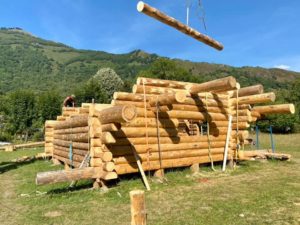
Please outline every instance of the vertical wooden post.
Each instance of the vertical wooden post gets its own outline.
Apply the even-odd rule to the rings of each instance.
[[[145,200],[144,191],[140,190],[134,190],[130,192],[131,208],[131,225],[146,225],[146,215]]]
[[[199,172],[199,163],[194,163],[196,164],[192,164],[190,167],[192,174],[194,174]]]

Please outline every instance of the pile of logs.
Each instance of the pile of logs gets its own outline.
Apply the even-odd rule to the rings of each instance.
[[[234,77],[227,77],[199,84],[184,82],[139,77],[132,89],[132,93],[122,92],[115,92],[111,104],[84,104],[78,108],[64,108],[61,116],[55,121],[46,121],[46,139],[45,150],[52,153],[53,159],[64,163],[74,168],[74,170],[39,173],[37,177],[37,183],[41,184],[89,178],[96,179],[96,183],[111,179],[116,179],[118,175],[150,170],[161,171],[166,168],[189,166],[201,163],[224,161],[224,150],[229,122],[228,121],[229,115],[233,115],[232,128],[229,141],[228,159],[233,159],[238,157],[239,146],[247,144],[250,124],[270,113],[294,113],[295,109],[292,104],[256,106],[251,105],[261,103],[271,103],[275,101],[275,96],[274,92],[264,93],[262,85],[257,85],[241,88]],[[89,166],[85,168],[80,167],[87,154],[91,157]]]

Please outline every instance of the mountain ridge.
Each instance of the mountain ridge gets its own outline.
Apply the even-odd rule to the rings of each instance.
[[[77,86],[82,84],[95,74],[100,68],[109,67],[115,70],[123,80],[133,81],[139,72],[146,69],[159,58],[167,58],[138,49],[128,53],[116,54],[100,51],[76,49],[65,44],[39,38],[26,31],[17,29],[1,28],[0,31],[0,92],[4,93],[24,88],[39,91],[44,91],[53,89],[57,89],[60,93],[69,93]],[[237,78],[242,86],[258,83],[265,85],[268,89],[287,88],[287,84],[300,77],[300,72],[288,71],[275,68],[268,69],[260,67],[235,67],[227,65],[176,59],[170,59],[194,75],[201,76],[202,80],[205,81],[231,75]]]

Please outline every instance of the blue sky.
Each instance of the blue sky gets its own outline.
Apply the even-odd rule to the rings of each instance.
[[[0,17],[0,27],[20,27],[39,37],[63,43],[76,48],[106,51],[113,53],[126,53],[138,49],[168,57],[184,59],[200,62],[207,62],[225,64],[236,66],[250,66],[277,67],[300,72],[300,0],[278,0],[232,0],[228,1],[214,0],[202,0],[205,11],[207,31],[205,31],[199,16],[198,0],[191,0],[190,25],[200,31],[213,37],[224,45],[224,50],[220,52],[201,43],[151,18],[137,12],[136,8],[137,0],[64,0],[59,1],[43,0],[1,0]],[[145,2],[184,22],[186,17],[186,0],[145,0]]]

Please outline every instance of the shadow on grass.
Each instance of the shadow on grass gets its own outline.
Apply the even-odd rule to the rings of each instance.
[[[37,160],[35,158],[31,158],[29,159],[24,161],[18,162],[14,162],[10,161],[6,162],[1,162],[0,165],[0,174],[7,172],[11,170],[17,169],[21,166],[33,163]]]

